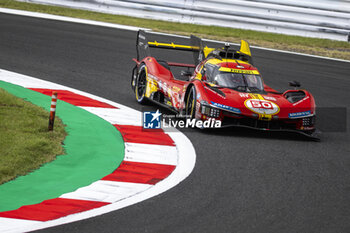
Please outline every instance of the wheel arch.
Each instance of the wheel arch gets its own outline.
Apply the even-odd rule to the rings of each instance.
[[[189,95],[190,89],[194,86],[196,86],[192,83],[191,83],[187,86],[186,91],[184,97],[184,101],[185,103],[188,97],[188,93]]]
[[[148,85],[147,76],[147,64],[146,64],[143,62],[142,62],[138,65],[136,81],[135,91],[135,95],[138,102],[142,104],[146,103],[147,99],[146,94]],[[138,91],[138,84],[140,76],[143,73],[141,72],[145,72],[145,90],[143,91],[142,98],[140,98]],[[144,66],[144,70],[143,68]]]

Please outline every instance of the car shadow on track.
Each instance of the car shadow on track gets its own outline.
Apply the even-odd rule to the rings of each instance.
[[[295,132],[272,131],[267,131],[251,129],[246,128],[236,127],[232,126],[234,127],[221,128],[217,129],[193,129],[191,130],[196,130],[203,133],[203,134],[214,135],[226,136],[235,137],[256,138],[260,138],[278,140],[283,140],[306,141],[314,141],[316,142],[321,140],[317,139]]]
[[[180,131],[184,133],[188,132],[193,133],[197,133],[211,135],[215,136],[216,135],[232,137],[258,138],[276,140],[285,140],[302,141],[306,141],[315,142],[320,141],[320,138],[316,139],[302,134],[297,132],[281,131],[271,131],[254,129],[235,126],[230,127],[218,128],[208,128],[204,129],[194,128],[176,128]],[[144,105],[142,111],[155,111],[160,108],[149,104]],[[175,113],[170,110],[165,108],[161,108],[161,113],[170,115]],[[179,119],[185,119],[183,118],[176,118]]]

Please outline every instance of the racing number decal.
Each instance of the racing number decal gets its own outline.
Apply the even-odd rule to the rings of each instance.
[[[273,107],[271,103],[269,102],[263,102],[259,100],[252,100],[251,103],[253,108],[258,108],[269,109],[273,109]]]
[[[260,114],[273,115],[277,114],[280,110],[279,106],[273,102],[267,100],[251,99],[247,99],[244,103],[247,108],[256,113]]]

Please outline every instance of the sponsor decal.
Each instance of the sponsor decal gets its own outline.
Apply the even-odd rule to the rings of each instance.
[[[170,88],[167,90],[167,93],[170,98],[172,96],[172,92]]]
[[[173,86],[172,89],[173,92],[179,92],[180,90],[180,88],[176,86]]]
[[[143,115],[143,128],[148,129],[157,129],[161,128],[161,120],[160,118],[161,114],[158,109],[156,112],[144,112]]]
[[[256,70],[249,70],[233,69],[225,67],[221,67],[219,70],[219,71],[230,72],[236,73],[249,74],[258,74],[260,73]]]
[[[180,106],[180,102],[181,94],[180,96],[178,92],[174,92],[171,97],[172,102],[174,107],[179,108]]]
[[[249,98],[249,94],[247,93],[239,93],[239,96],[243,98]]]
[[[289,118],[298,118],[307,116],[311,115],[311,110],[303,112],[292,113],[289,113]]]
[[[276,98],[269,96],[263,96],[264,99],[272,101],[276,101]]]
[[[159,79],[155,76],[151,74],[147,74],[147,79],[150,81],[157,82],[158,80]]]
[[[273,115],[277,114],[280,110],[279,106],[271,101],[258,99],[249,99],[244,102],[244,103],[247,108],[256,113],[260,114],[269,115]]]
[[[163,82],[162,87],[164,94],[168,93],[168,88],[167,83]]]
[[[221,109],[228,110],[235,113],[239,113],[238,114],[242,112],[237,108],[236,108],[229,106],[213,102],[212,100],[211,103],[212,105]]]

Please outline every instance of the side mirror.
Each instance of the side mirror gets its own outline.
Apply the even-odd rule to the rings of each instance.
[[[289,86],[294,87],[296,89],[300,87],[301,86],[300,82],[296,81],[290,81],[289,84]]]
[[[204,66],[201,71],[202,78],[204,75],[205,77],[206,72],[206,68]]]

